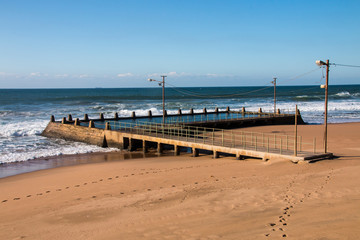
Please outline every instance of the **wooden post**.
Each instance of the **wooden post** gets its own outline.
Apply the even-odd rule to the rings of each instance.
[[[89,119],[88,114],[84,114],[84,121],[89,121]]]
[[[95,126],[94,127],[94,123],[91,119],[89,123],[89,128],[94,128]]]

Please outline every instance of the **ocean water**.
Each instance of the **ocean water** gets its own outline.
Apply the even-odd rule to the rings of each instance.
[[[0,89],[0,163],[20,162],[38,158],[68,154],[73,154],[115,150],[79,143],[69,142],[57,139],[50,139],[40,136],[53,114],[57,120],[70,114],[74,117],[82,118],[86,112],[90,118],[98,118],[100,113],[104,113],[105,117],[112,117],[116,111],[120,116],[130,116],[133,110],[138,116],[147,114],[150,109],[154,115],[162,115],[162,93],[160,88],[82,89]],[[233,110],[239,110],[243,107],[250,111],[257,111],[259,107],[268,112],[273,112],[273,86],[268,87],[226,87],[166,88],[166,108],[169,113],[176,113],[180,107],[185,113],[191,108],[200,113],[205,106],[210,112],[217,107],[224,110],[228,106]],[[277,88],[277,108],[286,113],[294,113],[296,103],[305,121],[312,124],[319,124],[323,122],[324,114],[324,90],[317,86],[286,86]],[[332,123],[349,122],[360,122],[360,85],[338,85],[329,87],[329,116],[328,121]]]

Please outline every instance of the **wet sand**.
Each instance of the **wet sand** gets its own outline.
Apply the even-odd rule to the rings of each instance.
[[[0,179],[0,239],[280,239],[360,239],[360,175],[360,123],[329,124],[329,150],[339,157],[310,164],[295,164],[284,161],[237,160],[233,157],[223,157],[213,160],[209,154],[194,158],[185,153],[177,157],[143,158],[124,161],[112,161],[61,167],[18,175]],[[323,129],[322,125],[299,126],[299,134],[310,141],[314,135],[321,140]],[[267,126],[246,129],[252,131],[293,133],[293,126]],[[322,143],[318,140],[319,149]]]

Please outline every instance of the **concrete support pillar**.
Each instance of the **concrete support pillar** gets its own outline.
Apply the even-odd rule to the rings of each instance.
[[[74,126],[76,126],[80,125],[80,121],[79,118],[76,118],[74,124]]]
[[[243,160],[242,156],[238,153],[236,155],[236,160]]]
[[[215,108],[215,113],[218,113],[219,111],[218,107]]]
[[[129,151],[133,151],[133,141],[130,137],[129,140],[129,142],[127,150]]]
[[[134,110],[131,115],[132,118],[136,118],[136,115]]]
[[[160,154],[163,152],[163,144],[159,143],[157,145],[157,153]]]
[[[258,113],[262,113],[262,108],[259,108]]]
[[[114,114],[114,119],[117,120],[118,120],[119,116],[118,118],[118,113],[116,111]]]
[[[242,113],[245,113],[246,111],[245,107],[242,107]]]
[[[105,130],[111,130],[110,123],[108,122],[106,122],[105,126]]]
[[[277,114],[281,114],[281,113],[280,109],[277,109]]]
[[[180,108],[178,111],[178,115],[182,115],[182,110]]]
[[[152,111],[150,109],[148,112],[148,117],[150,117],[151,119],[152,115]]]
[[[89,119],[88,114],[84,114],[84,121],[89,121]]]
[[[54,115],[51,115],[50,120],[50,122],[55,122],[55,118]]]
[[[207,114],[207,109],[205,107],[203,110],[203,114],[207,115],[205,114]]]
[[[180,147],[178,145],[174,145],[174,155],[176,156],[180,155]]]
[[[194,157],[198,157],[199,155],[199,149],[195,148],[192,148],[192,156]]]
[[[61,123],[64,124],[66,123],[66,119],[67,118],[63,117]]]
[[[213,158],[215,159],[219,158],[219,152],[217,151],[213,151]]]
[[[95,126],[94,127],[94,123],[91,119],[89,122],[89,128],[94,128]]]
[[[147,145],[145,140],[143,140],[143,145],[142,143],[143,147],[143,152],[146,153],[148,149],[147,150]]]
[[[100,120],[103,121],[104,121],[104,117],[103,113],[100,113]]]
[[[226,109],[227,112],[230,112],[230,108],[229,105]]]
[[[68,116],[68,121],[71,122],[72,120],[72,115],[70,113]]]
[[[164,115],[167,116],[167,110],[164,110]]]
[[[190,114],[193,115],[194,113],[194,111],[192,107],[190,110]]]

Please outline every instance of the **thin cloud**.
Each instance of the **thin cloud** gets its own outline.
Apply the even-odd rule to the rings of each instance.
[[[117,77],[121,78],[126,77],[130,77],[134,75],[131,73],[119,73],[121,74],[117,74]]]

